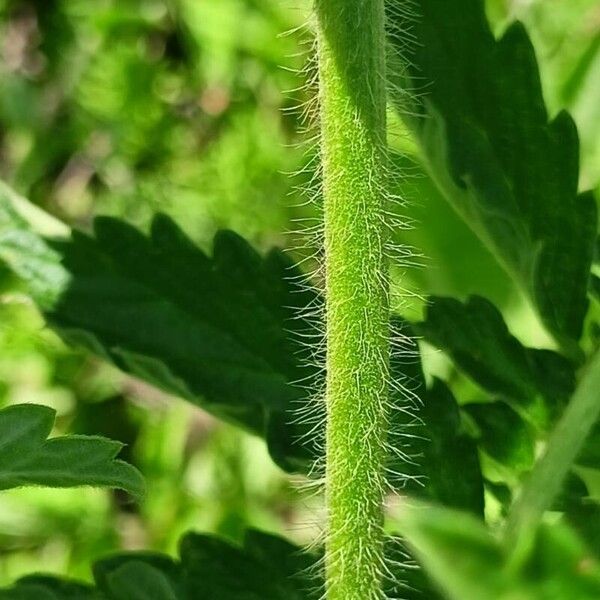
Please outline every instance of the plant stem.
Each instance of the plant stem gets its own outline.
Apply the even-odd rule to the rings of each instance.
[[[600,414],[600,350],[591,360],[578,386],[563,415],[551,435],[543,455],[538,461],[511,509],[505,533],[506,544],[510,551],[513,565],[519,565],[529,548],[536,528],[545,511],[550,508],[577,456]]]
[[[320,89],[321,132],[324,191],[327,335],[327,379],[326,494],[328,509],[328,526],[326,546],[327,600],[374,600],[382,597],[383,527],[384,464],[387,426],[386,404],[389,375],[389,286],[385,254],[386,236],[384,228],[386,155],[385,37],[383,0],[316,0]]]

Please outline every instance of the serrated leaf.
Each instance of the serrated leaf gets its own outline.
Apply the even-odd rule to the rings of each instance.
[[[510,333],[499,311],[489,301],[477,296],[471,296],[464,304],[451,298],[432,297],[428,306],[425,321],[416,328],[430,343],[445,351],[459,368],[489,393],[506,401],[518,412],[540,429],[545,429],[561,411],[575,387],[574,368],[570,362],[556,353],[546,350],[526,348]]]
[[[72,435],[47,439],[54,425],[55,411],[44,406],[23,403],[0,410],[0,490],[30,485],[42,485],[54,487],[103,486],[122,489],[137,497],[143,495],[144,483],[141,474],[132,466],[115,458],[122,447],[121,443],[99,437]]]
[[[318,555],[296,546],[284,538],[254,529],[249,529],[246,533],[244,540],[244,551],[258,561],[270,565],[276,565],[279,572],[289,580],[290,587],[297,592],[298,596],[306,599],[319,598],[323,585],[317,565]]]
[[[499,41],[494,39],[486,20],[483,0],[417,0],[410,11],[396,10],[398,3],[388,3],[392,32],[410,30],[415,43],[403,44],[404,36],[391,35],[392,61],[400,60],[407,65],[400,88],[418,91],[408,103],[405,94],[392,96],[419,141],[433,177],[448,200],[527,292],[546,326],[569,353],[577,354],[574,342],[580,337],[587,306],[586,296],[596,230],[596,207],[591,194],[577,194],[579,149],[576,128],[570,116],[563,112],[551,120],[545,108],[534,50],[522,25],[513,23]],[[407,22],[406,12],[417,16]]]
[[[241,424],[258,433],[265,429],[265,410],[282,409],[300,393],[288,383],[305,376],[299,355],[304,351],[287,328],[295,327],[298,334],[306,324],[300,319],[294,320],[294,306],[311,304],[304,296],[308,291],[294,293],[288,277],[294,277],[291,264],[278,252],[273,252],[263,260],[246,242],[231,232],[221,232],[215,239],[212,259],[206,256],[187,239],[178,227],[165,216],[156,216],[149,238],[124,223],[106,218],[95,221],[95,240],[75,231],[72,241],[55,245],[73,278],[59,301],[47,315],[49,322],[60,331],[83,331],[94,335],[94,340],[118,366],[197,404],[203,397],[207,407],[221,417]]]
[[[30,230],[28,224],[11,207],[10,198],[0,196],[0,255],[25,282],[48,322],[67,342],[84,348],[127,372],[270,440],[274,459],[285,468],[305,471],[317,456],[313,438],[301,426],[287,431],[299,402],[315,390],[314,379],[322,373],[312,365],[311,349],[306,342],[315,338],[314,324],[306,312],[320,310],[320,297],[305,281],[299,269],[278,249],[262,257],[246,242],[233,232],[221,232],[215,237],[212,256],[205,255],[166,215],[156,215],[149,236],[116,219],[100,218],[95,221],[94,238],[74,230],[70,239],[45,241]]]
[[[322,312],[322,298],[293,263],[278,249],[261,256],[244,240],[232,232],[220,232],[215,238],[212,256],[208,256],[191,242],[177,225],[163,214],[155,217],[148,236],[119,220],[101,217],[95,221],[94,238],[74,230],[70,239],[46,241],[32,234],[26,222],[12,210],[8,199],[4,198],[6,220],[0,222],[0,254],[26,283],[31,284],[30,293],[39,303],[49,324],[70,344],[82,347],[133,375],[266,438],[272,458],[285,470],[307,472],[319,457],[325,421],[323,403],[312,400],[324,381],[323,369],[315,364],[314,352],[322,337],[313,316]],[[401,410],[409,401],[393,388],[401,409],[394,411],[391,437],[401,453],[410,454],[406,436],[409,427],[416,429],[417,419]],[[412,402],[421,384],[419,356],[409,361],[392,359],[395,380],[409,390]],[[402,474],[400,485],[412,474],[405,458],[390,466],[390,471]],[[36,284],[40,272],[47,270],[51,275],[41,293]],[[2,232],[8,231],[16,241],[9,247],[2,244]]]
[[[188,533],[180,541],[180,559],[150,552],[130,552],[109,556],[96,562],[92,568],[97,587],[44,575],[32,575],[20,580],[10,588],[0,590],[0,600],[194,600],[198,599],[233,600],[317,600],[322,597],[324,586],[322,574],[322,553],[309,552],[278,536],[255,530],[248,530],[241,546],[211,535]],[[386,570],[385,593],[387,598],[403,597],[407,600],[436,600],[440,597],[409,554],[403,541],[391,536],[385,539]]]

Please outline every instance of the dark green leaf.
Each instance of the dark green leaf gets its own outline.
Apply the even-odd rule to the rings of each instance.
[[[51,576],[39,575],[29,575],[18,580],[12,587],[0,590],[0,600],[104,600],[104,597],[96,591],[93,587],[77,582],[62,580]]]
[[[185,600],[184,586],[181,580],[181,568],[177,562],[164,555],[140,552],[113,556],[97,562],[94,566],[94,575],[99,589],[111,600]]]
[[[203,396],[207,408],[222,417],[240,423],[259,433],[265,428],[265,410],[283,410],[300,393],[288,383],[309,375],[302,367],[301,354],[306,352],[295,335],[301,335],[307,326],[294,307],[310,305],[312,292],[297,289],[290,279],[299,275],[281,253],[273,252],[263,260],[247,243],[233,233],[223,232],[215,238],[212,260],[196,248],[174,223],[164,216],[157,216],[154,221],[149,239],[125,223],[110,219],[96,220],[95,240],[74,232],[72,241],[55,245],[72,277],[71,283],[47,317],[51,323],[68,337],[71,332],[85,331],[117,365],[175,394],[198,403]]]
[[[277,249],[262,257],[241,238],[232,232],[221,232],[215,237],[212,258],[206,255],[189,240],[175,223],[162,214],[154,218],[149,236],[120,221],[104,217],[95,221],[95,238],[74,231],[70,239],[47,242],[30,231],[28,223],[12,209],[11,198],[0,200],[0,217],[0,258],[4,258],[29,286],[31,294],[41,306],[49,323],[67,342],[85,349],[165,391],[186,399],[225,419],[266,438],[272,458],[286,470],[306,472],[319,456],[324,429],[324,404],[313,399],[323,382],[323,369],[315,365],[314,351],[322,337],[314,316],[322,313],[322,298],[298,269]],[[398,486],[421,470],[410,444],[420,436],[418,418],[403,411],[408,404],[413,404],[424,383],[417,351],[410,357],[392,357],[395,386],[391,393],[398,410],[393,411],[390,437],[397,448],[399,456],[390,462],[390,483]],[[11,244],[3,243],[2,232],[10,232]],[[37,283],[40,278],[46,282],[40,290]],[[407,393],[397,391],[401,385]]]
[[[138,497],[143,494],[144,484],[141,474],[133,467],[122,461],[115,459],[122,447],[121,443],[98,437],[71,435],[47,439],[54,425],[55,411],[45,406],[25,404],[11,406],[0,411],[0,490],[29,485],[43,485],[55,487],[68,487],[88,485],[109,487],[123,489]]]
[[[578,195],[579,146],[575,126],[570,116],[563,112],[551,120],[545,108],[534,50],[522,25],[514,23],[499,41],[495,40],[487,23],[482,0],[417,0],[412,8],[417,17],[409,22],[397,2],[388,2],[392,29],[410,30],[415,43],[403,44],[404,36],[391,35],[392,62],[400,58],[407,68],[399,85],[418,92],[407,104],[405,94],[395,94],[395,101],[420,143],[435,180],[449,201],[528,293],[546,326],[569,352],[577,353],[574,342],[580,337],[587,306],[586,296],[596,230],[596,207],[591,194]]]
[[[579,465],[595,469],[599,467],[600,463],[600,423],[596,422],[582,450],[577,457],[577,462]]]
[[[597,275],[592,275],[590,285],[590,290],[593,297],[599,302],[600,302],[600,277],[596,276]]]
[[[478,444],[487,454],[499,463],[512,469],[518,474],[528,471],[532,468],[535,457],[535,435],[530,426],[507,404],[499,402],[480,404],[469,404],[463,407],[475,422],[479,431]]]
[[[305,470],[316,458],[315,440],[301,427],[286,429],[300,403],[316,388],[314,381],[321,371],[312,365],[309,341],[318,337],[308,311],[319,312],[321,299],[282,252],[275,249],[262,258],[242,238],[231,232],[221,232],[215,237],[212,257],[205,256],[168,217],[159,214],[153,222],[149,236],[118,220],[107,218],[96,219],[94,238],[75,231],[70,239],[47,242],[32,232],[12,207],[12,198],[0,198],[0,255],[29,286],[31,294],[43,310],[49,323],[70,344],[81,346],[139,378],[201,406],[221,418],[237,424],[271,440],[274,458],[284,467]]]
[[[423,414],[422,403],[426,393],[426,385],[418,346],[407,344],[404,340],[414,340],[414,333],[410,325],[396,316],[392,318],[392,329],[395,339],[404,341],[392,345],[390,360],[390,373],[392,384],[389,389],[390,411],[390,423],[388,433],[388,440],[391,451],[386,465],[388,483],[396,489],[418,489],[425,483],[426,457],[425,452],[429,442],[427,415]]]
[[[180,543],[180,561],[166,555],[147,552],[131,552],[110,556],[95,563],[93,569],[97,588],[44,575],[35,575],[21,579],[11,588],[0,590],[0,600],[195,600],[199,599],[232,600],[317,600],[322,597],[324,586],[322,575],[322,555],[307,552],[280,537],[250,529],[241,547],[213,536],[190,533],[184,536]],[[416,564],[399,537],[387,537],[385,543],[386,566],[385,593],[387,598],[403,597],[407,600],[436,600],[440,597],[432,587],[425,574]]]
[[[432,388],[427,392],[422,413],[427,426],[428,442],[425,447],[424,469],[427,475],[426,487],[430,497],[446,506],[467,510],[479,515],[483,514],[484,505],[483,482],[476,443],[463,432],[458,406],[451,392],[442,381],[435,379]]]
[[[600,505],[597,498],[592,498],[587,486],[583,480],[572,472],[564,485],[561,495],[555,503],[553,510],[563,512],[565,520],[578,534],[596,556],[600,556]]]
[[[568,512],[566,516],[567,521],[577,532],[596,556],[600,556],[600,506],[597,499],[592,499],[588,497],[580,497],[577,501],[573,500],[571,504],[567,507]]]
[[[472,296],[464,304],[454,299],[434,297],[430,299],[425,322],[418,325],[418,330],[429,342],[448,353],[458,367],[489,393],[509,402],[513,408],[541,429],[545,429],[561,411],[574,388],[575,376],[573,367],[569,361],[551,351],[526,348],[510,333],[499,311],[489,301],[477,296]]]

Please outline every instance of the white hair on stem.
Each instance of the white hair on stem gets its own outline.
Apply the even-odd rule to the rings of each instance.
[[[300,131],[303,163],[291,176],[300,181],[290,192],[301,199],[293,208],[303,214],[293,220],[294,229],[288,235],[296,242],[288,247],[303,269],[305,279],[295,281],[299,292],[311,285],[320,289],[322,300],[316,300],[296,317],[311,324],[295,337],[309,374],[292,383],[305,392],[305,397],[295,403],[291,425],[301,424],[304,432],[299,444],[311,439],[319,454],[302,486],[312,493],[321,494],[327,483],[325,459],[326,445],[323,417],[326,411],[325,376],[327,351],[326,286],[324,213],[323,132],[320,126],[319,73],[314,20],[288,31],[288,35],[302,33],[304,49],[293,58],[304,57],[303,68],[298,71],[298,78],[303,83],[287,93],[297,97],[297,102],[284,110],[300,115],[303,126]],[[368,483],[379,489],[382,500],[412,482],[423,484],[423,476],[403,472],[401,465],[419,466],[422,456],[414,448],[422,438],[422,422],[419,417],[420,399],[416,388],[419,383],[402,374],[392,378],[388,369],[380,391],[381,405],[378,410],[384,420],[349,425],[347,435],[350,439],[369,439],[375,442],[366,446],[365,458],[370,461],[376,453],[384,456],[383,477],[375,472],[368,474]],[[409,168],[399,171],[393,167],[394,151],[389,148],[386,131],[375,136],[380,173],[364,173],[369,190],[384,199],[381,210],[374,216],[380,233],[368,240],[367,253],[381,253],[387,262],[403,269],[422,267],[424,259],[416,249],[398,240],[396,233],[412,229],[417,225],[403,214],[409,200],[400,192],[405,178],[413,176]],[[382,347],[373,349],[366,338],[360,350],[373,361],[403,363],[418,360],[419,351],[416,340],[400,327],[389,324]],[[389,0],[386,4],[386,46],[391,39],[405,55],[416,42],[411,29],[417,14],[417,2],[413,0]],[[394,101],[394,108],[410,114],[415,99],[426,91],[406,87],[406,64],[395,58],[387,61],[386,70],[375,74]],[[401,562],[387,563],[384,557],[359,540],[355,551],[359,560],[371,563],[373,571],[379,579],[394,579],[394,567],[417,568],[407,554]],[[336,563],[337,576],[343,579],[351,568],[343,549],[337,548],[329,553],[327,561]],[[387,302],[396,308],[403,306],[414,291],[395,285],[387,293]],[[371,274],[376,285],[387,286],[389,281],[387,269]],[[329,183],[337,184],[346,176],[342,170],[329,175]],[[355,474],[362,468],[360,462],[346,465],[343,471]],[[322,528],[322,539],[314,540],[313,547],[328,543],[329,532]],[[355,519],[359,521],[367,517],[362,511],[373,507],[357,505]],[[402,428],[397,430],[389,415],[402,415]],[[347,522],[337,533],[351,530],[353,523]],[[384,597],[381,591],[374,596],[355,600],[370,600]],[[315,568],[326,572],[324,557]],[[376,91],[369,86],[368,91],[376,105]],[[315,371],[322,374],[322,384],[316,384]],[[351,232],[337,231],[338,235],[351,239]],[[367,211],[366,197],[357,199]],[[360,394],[357,399],[359,409],[362,401]],[[322,598],[329,597],[324,589]]]

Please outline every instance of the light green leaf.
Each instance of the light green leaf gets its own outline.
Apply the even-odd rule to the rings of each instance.
[[[508,579],[502,571],[502,554],[497,543],[481,522],[469,514],[453,510],[417,503],[413,500],[408,500],[398,516],[400,527],[400,532],[414,552],[418,560],[447,598],[454,600],[495,600],[501,598],[508,585]],[[514,599],[525,600],[525,597],[516,595]]]
[[[41,485],[53,487],[98,486],[122,489],[139,498],[144,492],[144,483],[141,474],[132,466],[115,458],[122,447],[121,443],[99,437],[71,435],[47,439],[54,425],[55,411],[44,406],[23,403],[0,410],[0,490],[30,485]]]
[[[593,600],[600,597],[600,568],[598,562],[572,530],[560,522],[552,525],[545,524],[532,534],[531,551],[518,569],[511,569],[506,559],[507,554],[498,541],[482,523],[468,514],[440,507],[416,504],[410,499],[399,515],[400,531],[424,568],[449,600]]]

